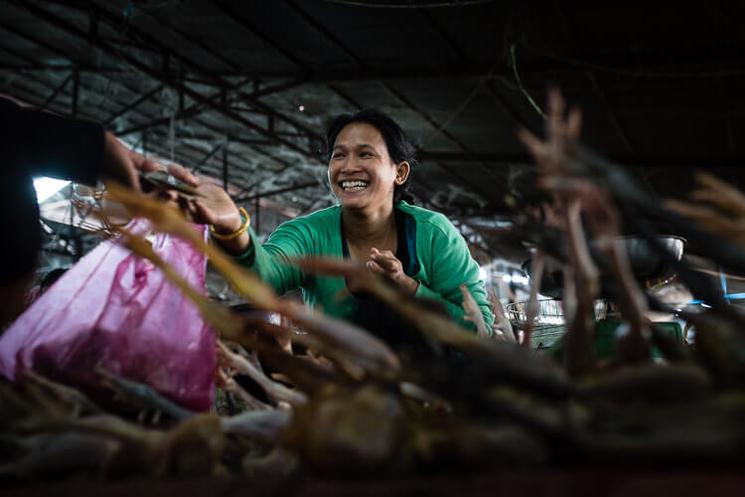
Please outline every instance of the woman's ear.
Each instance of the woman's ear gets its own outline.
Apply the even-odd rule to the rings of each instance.
[[[411,166],[407,161],[403,161],[396,166],[396,174],[395,183],[400,186],[405,183],[409,175],[411,170]]]

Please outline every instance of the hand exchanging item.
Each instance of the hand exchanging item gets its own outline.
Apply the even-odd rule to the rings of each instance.
[[[238,231],[244,226],[244,220],[239,209],[225,190],[217,184],[205,181],[201,181],[181,166],[173,164],[168,167],[168,173],[178,180],[195,188],[196,196],[182,197],[178,201],[193,222],[212,225],[216,233],[224,235],[229,235]],[[221,246],[230,253],[237,254],[245,252],[250,243],[249,233],[245,231],[239,236],[229,239],[223,239],[219,240]],[[171,190],[172,194],[178,196],[176,192]]]
[[[413,278],[405,274],[401,261],[389,250],[385,250],[381,251],[374,247],[370,251],[370,257],[365,266],[371,271],[385,276],[410,295],[414,295],[418,288],[419,282]]]
[[[136,190],[140,190],[141,186],[138,175],[141,172],[150,172],[162,169],[162,167],[159,163],[144,156],[130,149],[126,146],[111,132],[106,132],[104,136],[104,145],[102,161],[103,165],[103,175],[119,182]]]

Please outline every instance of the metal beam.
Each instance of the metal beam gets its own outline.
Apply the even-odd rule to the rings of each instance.
[[[170,125],[172,119],[183,120],[193,117],[207,110],[209,110],[203,105],[194,104],[182,110],[177,112],[172,116],[168,116],[154,119],[148,122],[132,126],[123,130],[118,131],[116,135],[124,136],[162,126]],[[220,99],[221,93],[207,97],[212,101],[216,101]]]
[[[507,114],[517,125],[531,131],[535,134],[538,134],[542,128],[541,123],[536,117],[538,115],[532,112],[531,117],[536,121],[530,122],[521,116],[519,110],[493,87],[488,80],[481,88],[492,100],[500,110]]]
[[[319,158],[312,150],[308,150],[280,137],[273,135],[263,128],[240,115],[227,109],[222,108],[219,104],[215,104],[198,92],[177,81],[171,79],[163,75],[151,66],[105,42],[98,40],[88,40],[88,34],[69,22],[60,18],[44,9],[29,3],[22,3],[21,6],[37,17],[62,30],[103,50],[120,57],[130,65],[144,74],[164,84],[184,93],[197,103],[204,105],[227,118],[272,139],[290,149],[315,162],[320,162]],[[287,117],[277,113],[267,106],[262,104],[262,106],[283,120],[288,121]],[[193,63],[180,57],[186,63],[193,65]],[[197,68],[201,73],[205,70]]]
[[[158,152],[160,156],[165,157],[168,155],[166,149],[161,149],[152,145],[150,140],[148,140],[146,135],[144,132],[141,137],[141,138],[135,146],[139,144],[147,151],[151,152]],[[285,161],[254,147],[252,147],[256,152],[278,162],[287,168],[288,163]],[[192,146],[187,143],[184,143],[184,147],[193,151],[204,152],[200,149]],[[48,86],[47,82],[43,80],[37,80],[40,85]],[[249,140],[237,140],[243,142],[250,146]],[[215,137],[209,137],[210,140],[214,141]]]
[[[230,134],[226,134],[223,129],[219,129],[210,124],[195,120],[194,123],[207,130],[216,134],[213,136],[195,136],[194,139],[205,141],[214,142],[223,139],[226,135],[231,143],[238,143],[250,147],[253,151],[278,163],[285,167],[290,167],[292,164],[286,160],[268,152],[267,152],[256,145],[270,145],[274,142],[268,139],[262,142],[254,138],[247,138]],[[184,137],[185,140],[191,137]]]
[[[239,95],[250,100],[253,100],[265,96],[295,88],[305,84],[309,81],[303,78],[294,78],[289,81],[270,86],[250,92],[251,93],[240,92]]]
[[[594,72],[588,70],[586,73],[592,87],[598,96],[612,126],[617,135],[623,144],[627,152],[631,154],[635,154],[635,148],[627,134],[621,125],[614,110],[611,106],[606,94],[600,85]]]
[[[635,149],[632,143],[617,117],[617,116],[610,103],[605,92],[600,84],[594,71],[590,69],[586,69],[585,74],[590,82],[590,85],[597,95],[612,127],[622,143],[627,152],[633,155],[635,153]],[[581,55],[583,50],[581,42],[578,38],[578,28],[576,24],[565,15],[563,10],[557,1],[553,1],[553,5],[559,24],[563,29],[568,40],[573,50]]]
[[[211,57],[219,61],[226,66],[237,72],[244,72],[242,67],[238,66],[235,62],[227,58],[204,43],[196,39],[193,34],[185,32],[184,30],[172,24],[162,17],[157,15],[150,9],[142,9],[146,16],[150,17],[156,21],[160,28],[165,28],[171,31],[190,44],[199,47],[202,51],[206,53]]]
[[[417,12],[447,44],[450,48],[458,57],[462,62],[467,63],[470,58],[466,52],[460,46],[447,31],[445,27],[435,18],[433,13],[429,9],[423,8],[418,8]]]
[[[73,118],[78,118],[78,104],[79,100],[80,80],[80,75],[79,71],[75,70],[73,74],[73,87],[72,92],[71,113],[70,113]]]
[[[11,71],[43,72],[58,71],[68,72],[73,70],[77,67],[81,73],[98,73],[102,74],[113,73],[120,73],[127,72],[123,69],[118,67],[97,67],[85,65],[79,66],[72,64],[46,64],[40,63],[11,64],[13,63],[0,63],[0,71],[6,70]],[[6,50],[4,47],[2,50]]]
[[[198,162],[195,165],[192,169],[195,172],[199,170],[199,168],[205,164],[221,150],[225,143],[219,143]]]
[[[155,94],[163,90],[164,86],[163,84],[158,84],[157,86],[148,92],[140,96],[129,104],[126,105],[107,119],[104,123],[104,126],[108,126],[112,124],[116,119],[124,115],[134,109],[138,107],[139,105],[153,97]]]
[[[172,51],[156,39],[133,26],[129,26],[127,32],[128,36],[136,36],[142,39],[146,44],[164,52],[169,52],[172,59],[177,60],[185,67],[191,68],[192,71],[203,75],[220,87],[224,89],[230,88],[230,83],[222,80],[220,76],[202,66],[198,63],[182,55]],[[253,105],[259,111],[274,116],[276,120],[281,121],[292,126],[305,133],[312,139],[320,140],[320,135],[306,125],[286,115],[277,112],[274,108],[247,94],[241,94],[242,98]],[[118,19],[109,12],[97,6],[88,5],[87,9],[93,9],[99,17],[115,27],[118,25]],[[290,143],[281,143],[302,154],[306,152]],[[307,157],[313,160],[319,159],[312,153]],[[238,121],[251,128],[254,124],[248,125],[238,117]],[[225,115],[227,117],[236,120],[236,116]],[[167,80],[174,82],[171,78]]]
[[[14,27],[12,32],[16,35],[28,41],[49,51],[59,57],[71,60],[71,65],[67,66],[65,70],[70,70],[74,72],[78,69],[77,62],[69,59],[66,54],[60,51],[55,47],[51,46],[47,43],[37,37],[24,32]],[[18,58],[30,59],[24,54],[19,54],[14,50],[4,47],[0,47],[0,50],[4,51]],[[35,80],[41,85],[49,87],[47,80],[29,76],[29,78]],[[40,62],[36,60],[30,60],[32,66],[41,66]],[[89,73],[93,71],[78,71],[79,74],[83,72]],[[128,91],[132,92],[132,90],[123,85]],[[85,86],[81,84],[81,88],[85,88]]]
[[[617,76],[647,79],[661,79],[690,77],[694,79],[719,77],[727,75],[745,74],[742,61],[728,60],[717,63],[715,59],[692,60],[686,63],[671,63],[669,58],[654,58],[647,61],[621,58],[614,62],[614,55],[607,59],[589,59],[584,62],[571,60],[563,62],[546,57],[536,56],[537,63],[521,67],[520,74],[527,77],[546,78],[564,74],[575,75],[591,70],[597,74],[605,73]],[[441,65],[435,68],[409,64],[404,67],[371,68],[366,70],[355,67],[325,70],[321,73],[307,74],[303,72],[250,72],[255,77],[262,80],[286,79],[299,80],[305,83],[322,85],[338,83],[448,79],[480,79],[497,80],[512,76],[511,69],[497,68],[492,74],[485,76],[489,68],[485,63]],[[26,64],[0,63],[0,70],[55,71],[70,71],[74,66],[70,64]],[[103,66],[99,67],[84,64],[80,66],[80,72],[108,74],[127,73],[120,67]],[[222,78],[246,76],[246,72],[214,71],[212,75]],[[182,81],[217,86],[214,81],[185,76]],[[686,72],[680,70],[682,66],[686,67]]]
[[[188,135],[182,135],[179,139],[186,141],[213,142],[217,141],[227,135],[219,130],[207,128],[209,130],[214,132],[214,134],[202,134],[189,131]],[[245,138],[230,134],[227,134],[229,141],[233,144],[238,144],[245,145],[250,147],[255,145],[268,146],[272,145],[271,141],[261,138]],[[166,132],[153,131],[153,134],[160,136],[167,136]]]
[[[254,227],[256,234],[260,233],[261,209],[260,198],[256,198],[254,202]]]
[[[73,78],[75,76],[75,72],[72,72],[62,83],[58,85],[40,107],[43,110],[47,110],[49,106],[55,99],[64,89]]]
[[[229,184],[229,169],[228,165],[229,143],[226,138],[224,145],[221,150],[222,150],[222,174],[223,188],[227,193]]]
[[[265,153],[264,151],[253,147],[253,150],[260,154],[278,162],[286,167],[288,163],[270,154]],[[32,79],[43,86],[49,86],[47,81],[30,76],[24,76]],[[147,149],[149,144],[148,142],[143,143],[144,136],[144,132],[141,138],[137,143],[142,145],[144,149]],[[249,146],[255,145],[248,140],[238,140]],[[209,141],[214,141],[215,137],[203,138]],[[122,86],[132,93],[134,91],[125,85]],[[209,129],[214,130],[211,126],[203,125]],[[24,90],[31,92],[28,88]],[[191,148],[188,143],[186,147]],[[82,84],[80,88],[85,88]]]
[[[150,144],[149,153],[161,157],[165,157],[168,155],[169,151],[164,148]],[[185,143],[181,148],[190,150],[189,155],[193,153],[203,153],[203,150]],[[221,171],[221,166],[217,168],[203,168],[204,173],[209,169],[214,169],[214,175],[213,171],[209,171],[213,177],[219,178]],[[245,191],[245,186],[233,180],[233,186]],[[184,155],[183,159],[188,159],[185,152],[180,152]],[[241,172],[246,169],[241,168]],[[234,166],[232,163],[230,167]]]
[[[525,164],[534,162],[528,155],[516,154],[486,153],[475,153],[435,151],[427,151],[421,150],[418,155],[421,160],[441,161],[452,162],[483,162],[503,164]]]
[[[687,155],[678,157],[672,156],[652,156],[640,157],[633,155],[608,155],[609,159],[616,163],[632,167],[667,168],[741,168],[745,162],[745,157],[725,157],[713,158],[709,156],[696,157]],[[470,153],[435,151],[422,151],[419,156],[423,160],[428,160],[465,163],[474,162],[484,162],[496,164],[523,164],[530,165],[534,164],[534,160],[526,154],[478,153]]]
[[[285,3],[289,5],[314,29],[321,34],[335,46],[342,51],[355,62],[358,66],[364,70],[370,69],[370,65],[356,54],[333,33],[325,26],[299,6],[296,0],[285,0]],[[385,81],[380,81],[380,84],[393,96],[421,117],[465,152],[470,152],[467,146],[435,121],[429,114],[425,112],[404,96],[401,92]],[[439,164],[442,168],[446,170],[464,184],[484,195],[489,201],[491,192],[485,189],[480,185],[473,183],[455,171],[443,164]],[[488,175],[491,173],[488,169],[484,168]]]
[[[298,190],[304,189],[316,186],[321,186],[321,183],[317,181],[313,181],[274,190],[263,192],[238,198],[234,200],[236,203],[240,203],[252,201],[258,199]]]
[[[31,41],[38,46],[43,48],[50,53],[62,58],[69,60],[74,63],[67,53],[66,53],[59,47],[40,37],[18,29],[14,24],[4,21],[0,17],[0,28],[5,30],[20,37]],[[77,68],[73,68],[74,71]]]
[[[146,130],[165,125],[170,125],[171,121],[171,116],[161,118],[157,118],[145,123],[142,123],[120,131],[117,134],[121,136],[125,136],[129,134]],[[208,109],[203,105],[193,104],[188,107],[180,109],[172,118],[183,120],[198,115]],[[221,90],[206,98],[213,102],[217,103],[225,98],[225,92]],[[249,82],[244,80],[231,86],[231,91],[236,90]],[[143,100],[148,95],[144,95],[137,100]],[[140,102],[134,102],[130,107],[136,106]],[[164,88],[164,84],[159,84],[160,89]],[[183,94],[181,91],[179,95]]]
[[[259,38],[272,48],[299,67],[304,74],[312,74],[312,71],[303,60],[290,51],[280,45],[274,40],[251,23],[242,15],[223,1],[219,0],[214,3],[222,12],[255,36]],[[336,38],[323,26],[310,16],[294,2],[287,0],[287,3],[292,7],[309,23],[317,30],[329,39],[352,58],[356,64],[364,69],[368,69],[367,64],[354,54]],[[459,181],[477,190],[481,189],[470,182],[465,178],[443,164],[437,164],[452,175]],[[357,109],[361,106],[347,95],[341,92],[332,86],[326,85],[334,92]],[[482,195],[488,192],[481,190]]]
[[[196,162],[204,157],[204,149],[188,142],[188,140],[181,140],[180,147],[199,154],[200,159],[194,159],[187,162],[188,157],[184,156],[179,158],[185,167],[189,167]],[[169,135],[151,132],[147,132],[148,144],[152,150],[155,150],[153,143],[164,143],[168,138]],[[251,147],[256,154],[270,159],[286,166],[286,164],[272,155],[260,150],[255,147]],[[242,167],[242,164],[249,164],[246,162],[239,162],[233,161],[229,165],[232,169],[236,169],[240,171],[252,171],[254,167]],[[219,141],[224,141],[224,135],[220,136],[217,135],[209,137],[205,137],[200,141],[208,141],[212,142]],[[160,157],[168,157],[171,152],[163,148],[158,148]],[[237,155],[231,154],[231,160]]]

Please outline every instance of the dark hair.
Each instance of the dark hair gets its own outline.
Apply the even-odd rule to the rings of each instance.
[[[395,164],[399,164],[404,161],[408,162],[412,169],[416,163],[416,148],[399,125],[387,115],[375,109],[366,109],[353,114],[342,114],[333,119],[326,129],[325,159],[329,163],[337,136],[345,126],[354,123],[364,123],[373,126],[381,133],[390,157]],[[406,193],[409,188],[411,171],[404,184],[394,186],[394,203],[406,197],[410,199]]]

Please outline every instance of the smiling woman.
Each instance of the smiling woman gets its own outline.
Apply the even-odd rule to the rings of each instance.
[[[307,256],[346,258],[364,263],[370,271],[381,274],[409,295],[440,301],[452,318],[466,328],[473,329],[473,325],[464,319],[460,286],[465,285],[479,305],[487,325],[491,328],[493,318],[477,263],[471,257],[464,239],[444,215],[409,204],[401,198],[410,181],[412,167],[415,163],[415,148],[403,131],[391,118],[377,111],[365,110],[353,115],[341,115],[332,122],[326,132],[329,184],[340,204],[287,222],[277,228],[265,244],[257,244],[247,214],[237,208],[225,191],[213,184],[194,184],[201,195],[189,205],[195,220],[212,224],[214,237],[218,243],[256,272],[280,294],[300,288],[307,304],[321,307],[327,314],[353,320],[360,305],[354,279],[308,275],[286,261],[290,259]],[[194,182],[192,178],[183,177],[184,181]]]

